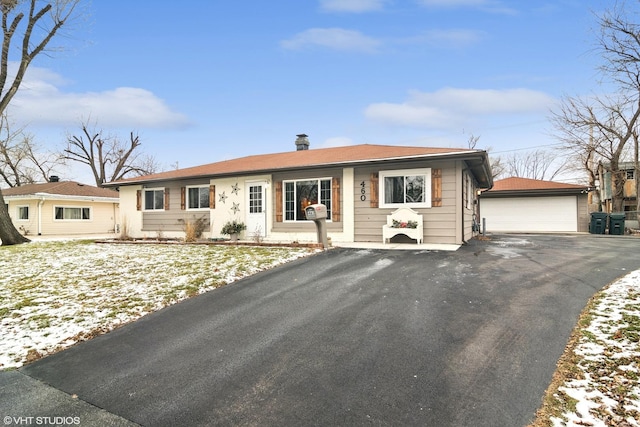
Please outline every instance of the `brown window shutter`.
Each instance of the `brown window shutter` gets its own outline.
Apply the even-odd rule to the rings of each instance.
[[[181,187],[181,210],[185,210],[186,208],[186,187]]]
[[[215,185],[210,185],[209,188],[209,208],[211,209],[215,209]]]
[[[283,185],[282,181],[275,182],[275,212],[276,222],[283,222],[283,195],[282,193],[283,189]]]
[[[432,174],[431,178],[432,182],[432,195],[431,193],[432,201],[432,207],[442,207],[442,169],[432,169]]]
[[[137,211],[141,211],[142,209],[142,192],[141,190],[137,190],[136,197],[136,205]]]
[[[378,185],[379,177],[378,173],[371,173],[370,178],[370,208],[379,208],[378,194],[379,196]]]
[[[332,180],[332,193],[331,220],[338,223],[341,219],[340,210],[340,179],[335,176]]]
[[[169,200],[170,193],[168,188],[165,188],[164,193],[164,210],[169,210],[170,207]]]

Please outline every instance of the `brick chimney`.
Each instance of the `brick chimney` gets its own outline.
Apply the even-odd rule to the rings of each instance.
[[[304,134],[298,134],[295,142],[297,151],[299,151],[308,150],[310,144],[308,139],[308,135]]]

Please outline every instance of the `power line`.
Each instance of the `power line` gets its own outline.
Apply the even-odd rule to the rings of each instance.
[[[508,153],[511,152],[522,151],[534,149],[539,148],[547,147],[560,146],[564,144],[560,143],[555,143],[553,144],[547,144],[535,146],[520,148],[515,149],[498,151],[492,152],[492,154]]]

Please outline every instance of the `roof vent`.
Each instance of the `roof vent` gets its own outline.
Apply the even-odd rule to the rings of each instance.
[[[308,135],[304,134],[298,134],[295,142],[297,151],[299,151],[308,150],[310,144],[308,139]]]
[[[51,183],[55,183],[60,181],[60,180],[59,176],[55,175],[51,175],[53,176],[50,176],[49,181]]]

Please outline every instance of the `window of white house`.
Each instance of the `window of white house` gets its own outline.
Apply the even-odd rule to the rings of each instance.
[[[385,171],[381,171],[379,175],[382,184],[379,189],[381,202],[380,207],[386,208],[399,207],[403,206],[408,207],[431,207],[431,168],[424,169],[414,169]]]
[[[17,209],[17,215],[18,213],[17,219],[20,220],[29,220],[29,206],[18,206]]]
[[[626,170],[626,178],[627,180],[631,180],[635,179],[635,175],[634,170]]]
[[[188,197],[187,205],[188,209],[209,209],[210,204],[209,193],[209,186],[204,187],[187,187],[187,199]]]
[[[306,220],[304,210],[307,206],[320,203],[326,205],[327,209],[327,219],[331,220],[331,199],[332,195],[331,186],[331,178],[322,178],[320,179],[312,179],[289,181],[284,181],[284,216],[286,221],[302,221]]]
[[[144,189],[144,210],[164,210],[164,189]]]
[[[55,215],[55,220],[91,220],[91,209],[88,207],[61,207],[58,206],[54,207]]]

